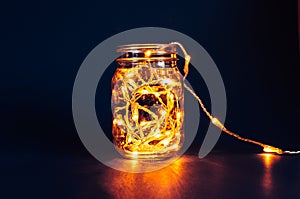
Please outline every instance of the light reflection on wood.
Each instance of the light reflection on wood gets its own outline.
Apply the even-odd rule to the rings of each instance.
[[[182,194],[183,185],[185,177],[191,175],[188,170],[185,170],[181,167],[192,159],[185,157],[177,160],[170,165],[162,169],[153,172],[143,173],[130,173],[113,170],[105,175],[107,180],[104,184],[104,188],[109,192],[109,194],[115,198],[168,198],[180,198],[184,197]],[[131,165],[132,169],[137,168],[139,164],[137,160],[127,160],[126,164],[127,166]]]
[[[280,158],[280,156],[272,154],[267,154],[261,154],[259,155],[262,161],[263,161],[264,167],[264,174],[262,178],[262,186],[264,190],[264,193],[266,197],[270,195],[270,194],[273,190],[274,186],[273,181],[273,176],[272,174],[273,170],[272,170],[274,165]]]
[[[279,156],[272,154],[252,154],[242,153],[238,154],[218,153],[214,153],[201,160],[196,155],[185,155],[176,162],[163,169],[148,173],[129,173],[116,170],[100,164],[95,167],[92,163],[90,168],[86,169],[88,180],[82,182],[87,189],[81,193],[85,196],[79,198],[91,198],[84,195],[91,193],[100,198],[139,198],[143,199],[148,198],[215,198],[277,198],[284,195],[288,198],[300,198],[298,189],[299,185],[299,161],[298,157],[293,157]],[[129,161],[123,164],[129,167],[133,170],[138,170],[140,166],[137,161]]]

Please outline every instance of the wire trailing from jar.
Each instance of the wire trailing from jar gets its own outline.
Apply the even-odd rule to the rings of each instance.
[[[169,44],[174,44],[178,46],[182,51],[184,55],[185,62],[183,70],[184,74],[183,80],[184,86],[184,87],[187,91],[191,93],[198,102],[201,108],[210,120],[212,124],[219,128],[221,131],[229,135],[234,137],[239,140],[257,145],[263,148],[263,151],[267,153],[274,153],[279,155],[286,154],[300,154],[300,150],[296,151],[293,151],[283,150],[280,148],[276,147],[251,139],[243,137],[227,129],[221,121],[217,118],[211,115],[211,114],[206,108],[203,102],[200,98],[185,82],[187,76],[189,72],[189,65],[191,58],[191,57],[187,52],[181,43],[177,42],[172,42]]]

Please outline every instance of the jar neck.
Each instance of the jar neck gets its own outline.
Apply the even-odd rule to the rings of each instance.
[[[119,59],[117,60],[118,64],[118,67],[121,68],[126,68],[143,67],[162,68],[172,68],[177,66],[176,61],[177,60],[125,60]]]
[[[119,46],[117,52],[121,52],[121,56],[117,60],[119,67],[123,68],[142,67],[166,68],[176,67],[177,56],[176,53],[176,46],[172,44],[132,44],[126,45]]]

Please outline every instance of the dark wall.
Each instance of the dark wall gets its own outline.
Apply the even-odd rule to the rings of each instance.
[[[87,54],[100,42],[117,33],[133,28],[151,26],[165,27],[179,31],[198,41],[209,53],[216,63],[223,77],[227,93],[228,111],[226,123],[229,128],[243,135],[283,147],[293,149],[299,147],[299,80],[298,75],[299,59],[297,31],[297,1],[264,2],[259,0],[250,1],[212,0],[191,2],[185,1],[172,2],[162,1],[158,3],[147,1],[108,1],[104,3],[100,1],[19,1],[7,3],[1,7],[1,83],[2,147],[18,149],[84,152],[85,150],[78,137],[73,123],[71,105],[72,87],[77,71]],[[226,136],[222,136],[217,146],[223,148],[246,148],[248,147]],[[209,105],[208,93],[204,85],[200,85],[199,93]],[[203,120],[199,133],[203,133],[207,126],[208,121]],[[193,146],[197,148],[204,134],[199,134]],[[191,82],[196,82],[195,77],[188,77]],[[106,74],[112,74],[113,70],[108,70]],[[104,117],[104,121],[109,121],[110,117]],[[108,75],[106,81],[110,81]]]

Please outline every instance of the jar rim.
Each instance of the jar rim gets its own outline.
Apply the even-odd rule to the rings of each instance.
[[[169,44],[151,43],[146,43],[142,44],[129,44],[121,45],[117,47],[117,52],[133,52],[135,53],[144,52],[151,49],[156,51],[160,51],[162,53],[167,53],[165,54],[172,53],[176,53],[176,45],[174,44]]]

